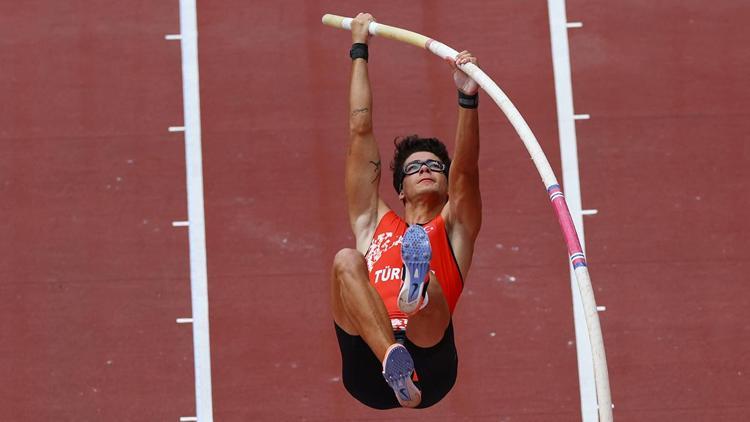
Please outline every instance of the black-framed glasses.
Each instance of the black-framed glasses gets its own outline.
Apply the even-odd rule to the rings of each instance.
[[[430,171],[445,173],[446,166],[443,162],[431,159],[421,161],[423,160],[415,160],[408,163],[403,167],[403,171],[405,175],[410,175],[419,172],[423,165],[427,166]]]

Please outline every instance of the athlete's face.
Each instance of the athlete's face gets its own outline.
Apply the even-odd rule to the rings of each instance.
[[[424,195],[438,195],[443,196],[447,195],[447,190],[448,180],[445,173],[445,165],[435,154],[425,151],[420,151],[412,154],[405,160],[404,167],[405,170],[414,170],[408,168],[411,164],[415,167],[419,165],[418,169],[414,174],[405,174],[402,185],[402,191],[399,196],[402,200],[409,198],[414,198]],[[443,171],[439,170],[440,165],[433,162],[443,164]],[[421,165],[414,161],[422,161]]]

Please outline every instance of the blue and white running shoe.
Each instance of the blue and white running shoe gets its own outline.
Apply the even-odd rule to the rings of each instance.
[[[387,383],[394,391],[398,400],[402,407],[415,407],[419,405],[421,401],[421,392],[416,386],[411,379],[414,368],[414,363],[407,349],[402,345],[397,343],[392,345],[387,349],[383,363],[383,375]]]
[[[401,249],[401,254],[405,269],[405,275],[398,298],[398,305],[400,310],[408,315],[412,315],[426,305],[426,290],[429,279],[429,272],[431,256],[431,247],[428,235],[422,226],[416,224],[410,226],[403,235]]]

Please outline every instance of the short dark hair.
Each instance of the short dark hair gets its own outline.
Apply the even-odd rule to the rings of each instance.
[[[446,166],[445,175],[448,176],[450,168],[451,160],[449,156],[445,145],[438,138],[421,138],[416,134],[403,137],[398,137],[394,139],[395,152],[390,167],[393,172],[393,186],[397,193],[401,192],[404,176],[403,167],[406,159],[415,152],[424,151],[430,152],[436,155]]]

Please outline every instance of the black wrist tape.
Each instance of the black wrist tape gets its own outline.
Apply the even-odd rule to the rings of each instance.
[[[465,94],[459,90],[458,93],[458,103],[460,107],[471,109],[476,109],[478,106],[478,92],[472,95]]]
[[[350,56],[352,60],[362,58],[366,61],[368,61],[368,45],[364,43],[353,43],[350,52]]]

